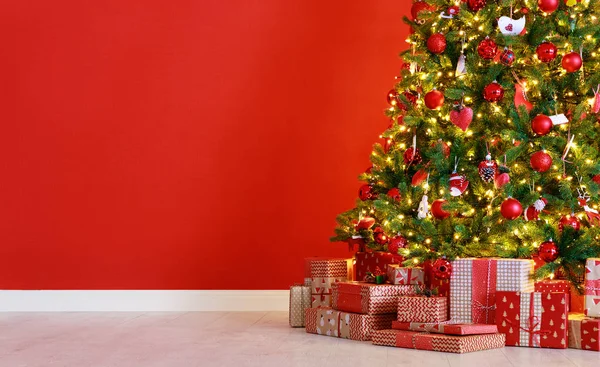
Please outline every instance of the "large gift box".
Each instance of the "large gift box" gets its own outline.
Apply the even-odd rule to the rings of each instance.
[[[459,259],[452,262],[453,269],[450,279],[450,319],[456,323],[478,323],[495,324],[495,314],[496,292],[501,291],[526,292],[534,292],[533,274],[534,264],[532,260],[512,259]]]
[[[403,285],[377,284],[361,282],[338,282],[333,285],[332,304],[334,309],[349,312],[367,314],[377,314],[396,313],[398,305],[398,297],[402,295],[415,295],[418,287],[414,285]]]
[[[424,270],[420,268],[404,267],[398,264],[389,264],[387,268],[387,276],[388,280],[391,284],[400,285],[408,285],[412,284],[417,285],[424,285]]]
[[[585,292],[585,306],[584,315],[592,317],[600,317],[600,258],[589,258],[586,263],[586,270],[584,286]]]
[[[391,323],[395,318],[395,314],[370,315],[350,313],[336,310],[329,308],[322,307],[320,308],[307,308],[305,316],[306,332],[316,334],[349,339],[362,341],[371,340],[371,335],[376,330],[391,328]]]
[[[392,321],[392,329],[401,330],[405,330],[436,333],[440,334],[455,335],[470,335],[491,334],[498,333],[498,329],[496,325],[486,324],[463,324],[441,323],[426,323],[408,322]]]
[[[596,319],[585,317],[585,315],[581,313],[572,313],[568,315],[569,329],[569,339],[568,344],[569,348],[580,349],[594,351],[600,351],[600,319]]]
[[[446,321],[447,319],[447,297],[431,296],[432,297],[421,296],[402,296],[398,298],[397,307],[397,321],[406,322],[415,322],[432,323]]]
[[[295,285],[290,288],[289,311],[289,322],[290,326],[295,327],[305,327],[305,310],[311,307],[311,290],[310,286],[300,285]]]
[[[505,335],[497,333],[493,334],[471,335],[463,335],[465,336],[433,334],[425,332],[421,332],[398,330],[391,329],[375,331],[372,337],[372,343],[376,345],[392,346],[396,347],[445,352],[456,353],[466,353],[505,347]]]
[[[363,281],[368,273],[374,273],[377,267],[378,268],[387,273],[387,264],[400,264],[405,260],[402,256],[384,252],[357,252],[355,255],[355,262],[354,267],[355,273],[354,280]]]
[[[348,275],[352,267],[352,259],[315,257],[305,258],[305,269],[306,275],[310,279],[312,298],[312,307],[330,307],[332,303],[332,285],[337,282],[348,280]],[[308,281],[305,278],[305,285]]]
[[[506,334],[506,345],[512,346],[567,349],[568,309],[568,298],[566,293],[548,293],[534,292],[526,293],[501,291],[496,294],[497,299],[496,322],[499,332]]]

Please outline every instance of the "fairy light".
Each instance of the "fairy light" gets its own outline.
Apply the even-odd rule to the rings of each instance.
[[[419,263],[419,259],[418,258],[414,258],[413,261],[414,264],[418,264]]]
[[[432,242],[430,238],[427,238],[425,241],[425,243],[428,245],[432,243],[430,242]]]
[[[398,214],[398,218],[401,220],[403,220],[405,218],[404,215],[400,214],[399,216]]]

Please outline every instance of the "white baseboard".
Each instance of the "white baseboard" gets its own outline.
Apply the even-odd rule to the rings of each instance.
[[[0,312],[82,312],[105,311],[211,311],[287,311],[289,302],[289,290],[284,290],[0,290]]]

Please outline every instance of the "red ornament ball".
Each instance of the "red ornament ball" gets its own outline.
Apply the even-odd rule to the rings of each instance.
[[[422,157],[418,148],[409,147],[405,152],[403,156],[404,162],[406,164],[411,164],[411,163],[416,165],[421,163],[422,161]]]
[[[368,184],[367,184],[360,186],[359,193],[359,198],[364,201],[374,199],[376,198],[376,194],[375,194],[373,186]]]
[[[500,208],[501,214],[505,219],[513,220],[519,217],[522,213],[523,209],[521,204],[518,200],[509,197],[502,203]]]
[[[571,226],[575,231],[579,231],[581,227],[581,223],[579,219],[574,215],[567,215],[562,217],[559,221],[558,228],[561,232],[565,226]]]
[[[440,33],[437,33],[430,36],[427,41],[427,47],[429,51],[435,54],[440,54],[444,52],[447,44],[446,39],[444,35]]]
[[[360,220],[355,226],[355,227],[357,230],[366,229],[370,229],[375,223],[375,219],[371,217],[365,217],[361,219]]]
[[[387,195],[391,198],[396,201],[400,201],[402,197],[400,192],[398,188],[391,188],[387,193]]]
[[[398,104],[398,94],[396,90],[394,89],[393,89],[389,91],[386,97],[387,99],[388,104],[394,106]]]
[[[559,4],[559,0],[538,0],[538,8],[542,11],[547,13],[551,13],[558,9]]]
[[[405,248],[407,245],[407,239],[400,235],[398,235],[391,239],[390,239],[387,246],[388,252],[395,254],[398,254],[398,250],[401,248]]]
[[[444,259],[437,259],[432,265],[432,271],[435,278],[440,279],[449,279],[451,275],[452,271],[452,266],[450,262],[448,260]]]
[[[382,230],[378,232],[375,232],[374,230],[374,239],[377,244],[383,245],[387,243],[389,239],[388,238]],[[376,230],[381,228],[377,227]]]
[[[558,258],[559,254],[558,248],[555,243],[551,240],[550,240],[542,243],[541,243],[538,251],[538,255],[543,261],[548,262],[552,262],[556,260]]]
[[[485,38],[485,39],[480,42],[477,48],[477,51],[480,57],[484,59],[489,60],[494,58],[498,51],[498,47],[496,43],[488,37]]]
[[[483,91],[483,96],[486,101],[493,102],[497,102],[501,100],[503,98],[504,94],[504,90],[502,86],[498,83],[495,81],[486,86]]]
[[[424,98],[424,101],[427,108],[434,110],[441,108],[444,102],[444,94],[440,91],[439,91],[435,89],[426,94]]]
[[[433,11],[434,9],[432,6],[424,1],[417,1],[415,2],[414,2],[411,8],[411,14],[413,19],[416,23],[420,24],[424,22],[424,19],[418,17],[422,11]]]
[[[549,170],[552,164],[552,160],[551,156],[544,151],[539,151],[531,155],[530,160],[530,164],[533,169],[538,172],[545,172]]]
[[[563,56],[562,61],[562,66],[566,71],[571,73],[580,70],[583,64],[582,58],[581,58],[580,54],[579,54],[575,52],[571,52]]]
[[[557,47],[552,43],[547,41],[542,43],[537,47],[536,52],[537,55],[540,61],[547,63],[552,61],[556,58],[557,54]]]
[[[468,6],[470,10],[476,12],[482,9],[486,6],[486,0],[468,0],[467,3]]]
[[[547,116],[543,114],[539,114],[532,120],[531,125],[533,132],[538,135],[543,136],[547,134],[552,130],[553,124],[551,119]]]
[[[451,215],[451,214],[443,209],[443,205],[447,203],[446,200],[442,199],[438,199],[433,202],[431,206],[431,212],[434,217],[438,219],[444,219]]]
[[[592,180],[596,183],[600,185],[600,174],[595,174],[597,175],[593,176]]]
[[[521,13],[525,15],[527,15],[529,13],[529,9],[526,7],[522,7],[520,10]]]
[[[500,57],[500,62],[505,65],[508,66],[512,65],[515,60],[515,55],[513,51],[509,49],[505,49],[502,53]]]
[[[418,98],[417,94],[415,94],[409,91],[402,92],[402,96],[404,96],[412,106],[416,105],[417,100]],[[397,106],[401,109],[399,110],[407,111],[409,106],[401,99],[398,96],[397,98],[399,105]]]

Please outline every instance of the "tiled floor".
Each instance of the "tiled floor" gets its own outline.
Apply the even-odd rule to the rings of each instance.
[[[14,367],[23,366],[142,366],[146,367],[161,366],[171,367],[188,366],[281,366],[285,367],[300,366],[366,366],[373,367],[396,366],[518,366],[537,367],[600,366],[600,353],[575,350],[546,350],[523,348],[510,348],[460,355],[375,346],[367,342],[357,342],[309,334],[302,329],[288,328],[287,312],[250,312],[238,313],[216,312],[194,312],[189,313],[36,313],[0,314],[0,366]]]

